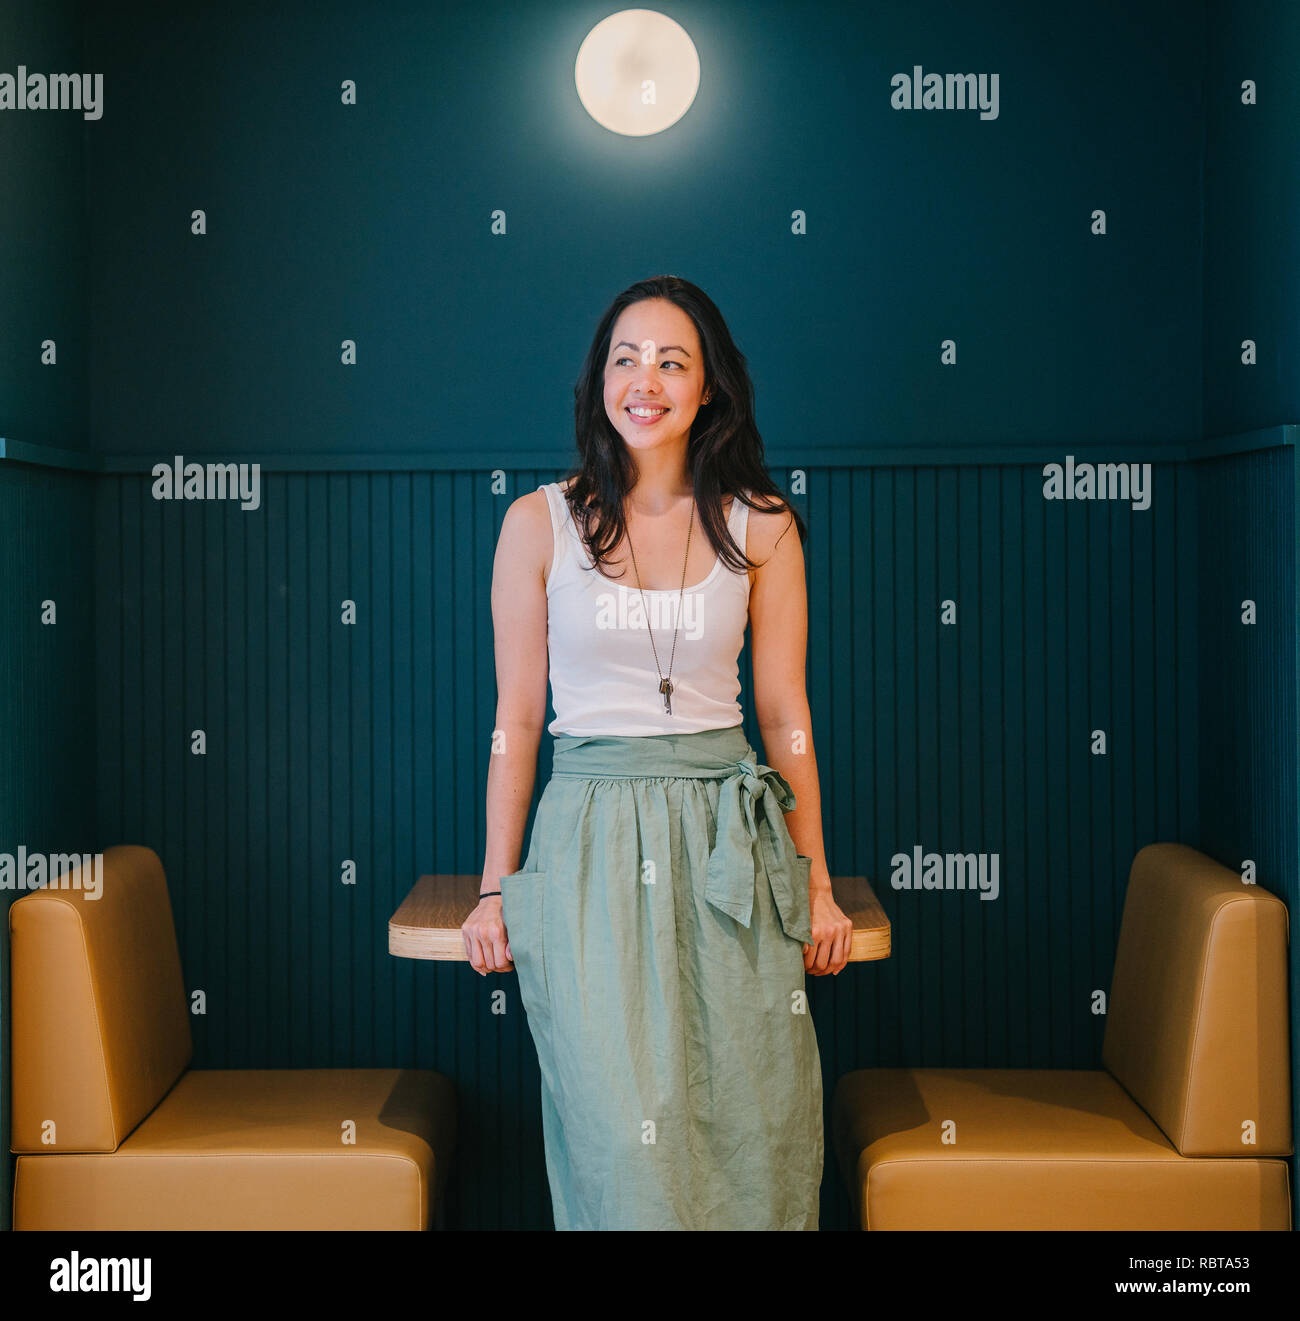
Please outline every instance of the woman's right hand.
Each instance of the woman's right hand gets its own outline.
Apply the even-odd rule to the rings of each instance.
[[[492,972],[508,972],[514,970],[502,909],[502,899],[498,894],[480,898],[479,902],[461,927],[462,935],[471,966],[482,975]]]

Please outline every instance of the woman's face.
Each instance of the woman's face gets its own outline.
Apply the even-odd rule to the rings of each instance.
[[[631,448],[644,451],[679,443],[684,446],[699,407],[705,384],[702,354],[693,322],[685,312],[664,299],[648,299],[628,306],[616,320],[604,372],[604,404],[611,423]],[[628,410],[643,404],[653,409],[651,416],[641,419]]]

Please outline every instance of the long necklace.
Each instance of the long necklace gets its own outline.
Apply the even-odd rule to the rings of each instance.
[[[664,675],[659,662],[652,629],[650,625],[650,614],[646,605],[629,528],[627,530],[628,542],[637,579],[637,583],[647,620],[647,630],[649,634],[659,680],[658,691],[664,696],[665,712],[672,715],[671,696],[674,687],[670,680],[677,638],[681,620],[684,585],[689,555],[689,548],[694,519],[694,500],[692,500],[691,517],[686,543],[686,554],[684,558],[681,586],[668,673]]]

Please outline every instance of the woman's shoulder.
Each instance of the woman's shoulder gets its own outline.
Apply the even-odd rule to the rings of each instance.
[[[553,547],[553,533],[549,501],[546,491],[540,487],[512,500],[505,513],[499,534],[498,551],[518,558],[541,569],[544,575],[551,562]]]
[[[543,521],[550,523],[550,500],[544,488],[540,487],[515,498],[507,508],[505,517],[520,525],[528,525]]]
[[[749,507],[746,537],[746,553],[751,560],[763,562],[770,557],[784,533],[793,526],[793,514],[788,504],[778,496],[755,496],[750,493],[750,498],[769,508]]]

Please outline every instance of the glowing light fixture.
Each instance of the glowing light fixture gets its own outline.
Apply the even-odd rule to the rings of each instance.
[[[595,121],[614,132],[630,136],[644,136],[660,132],[677,122],[691,106],[699,87],[700,63],[694,43],[682,27],[666,15],[647,9],[633,9],[612,13],[590,30],[579,49],[575,64],[575,84],[582,104]]]

